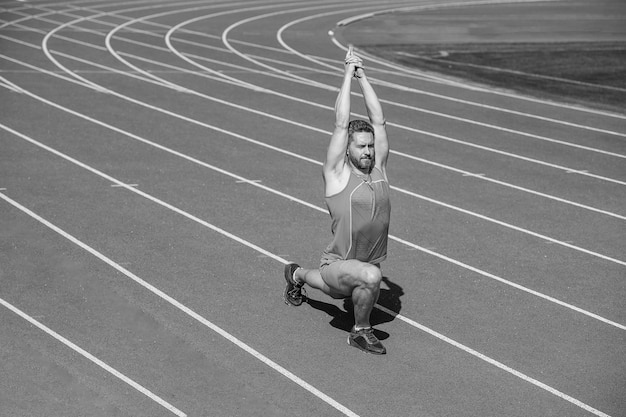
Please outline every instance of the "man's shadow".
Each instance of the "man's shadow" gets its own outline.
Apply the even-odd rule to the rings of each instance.
[[[370,325],[375,326],[392,321],[401,309],[401,302],[400,298],[404,293],[402,287],[390,281],[388,277],[383,277],[383,283],[381,286],[379,297],[377,304],[389,311],[384,311],[375,306],[370,316]],[[350,297],[343,299],[343,311],[335,305],[312,299],[307,296],[306,301],[311,307],[324,312],[332,317],[330,324],[334,327],[347,332],[350,332],[354,324],[354,311],[352,301]],[[379,340],[384,340],[388,338],[390,334],[375,328],[375,334]]]

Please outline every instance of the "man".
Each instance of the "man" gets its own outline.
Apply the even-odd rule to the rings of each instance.
[[[294,263],[286,264],[284,272],[286,283],[284,299],[288,305],[300,306],[303,300],[302,287],[306,284],[321,291],[334,298],[352,298],[355,323],[348,338],[348,344],[369,353],[385,354],[386,350],[374,334],[370,322],[370,314],[378,298],[382,279],[380,264],[386,257],[390,214],[389,187],[386,170],[389,148],[383,113],[379,100],[365,74],[361,60],[350,47],[346,56],[343,81],[335,105],[336,120],[323,169],[326,202],[332,221],[333,239],[323,253],[319,269],[305,269]],[[369,120],[357,120],[349,121],[350,111],[351,83],[353,78],[357,79],[364,98]]]

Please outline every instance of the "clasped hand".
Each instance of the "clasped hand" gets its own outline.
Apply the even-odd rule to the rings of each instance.
[[[347,53],[345,59],[345,66],[346,72],[351,73],[356,78],[360,78],[364,76],[364,71],[363,62],[361,58],[354,54],[352,45],[350,45]]]

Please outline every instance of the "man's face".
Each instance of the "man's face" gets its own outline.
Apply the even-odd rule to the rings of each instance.
[[[374,137],[371,133],[367,132],[353,132],[353,138],[348,147],[348,156],[351,163],[357,168],[363,172],[368,173],[373,169],[375,162]]]

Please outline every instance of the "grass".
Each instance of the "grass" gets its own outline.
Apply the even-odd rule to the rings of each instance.
[[[452,44],[438,45],[389,45],[359,46],[369,53],[408,66],[503,89],[513,90],[526,95],[622,113],[626,112],[626,43],[586,42],[580,43]]]

